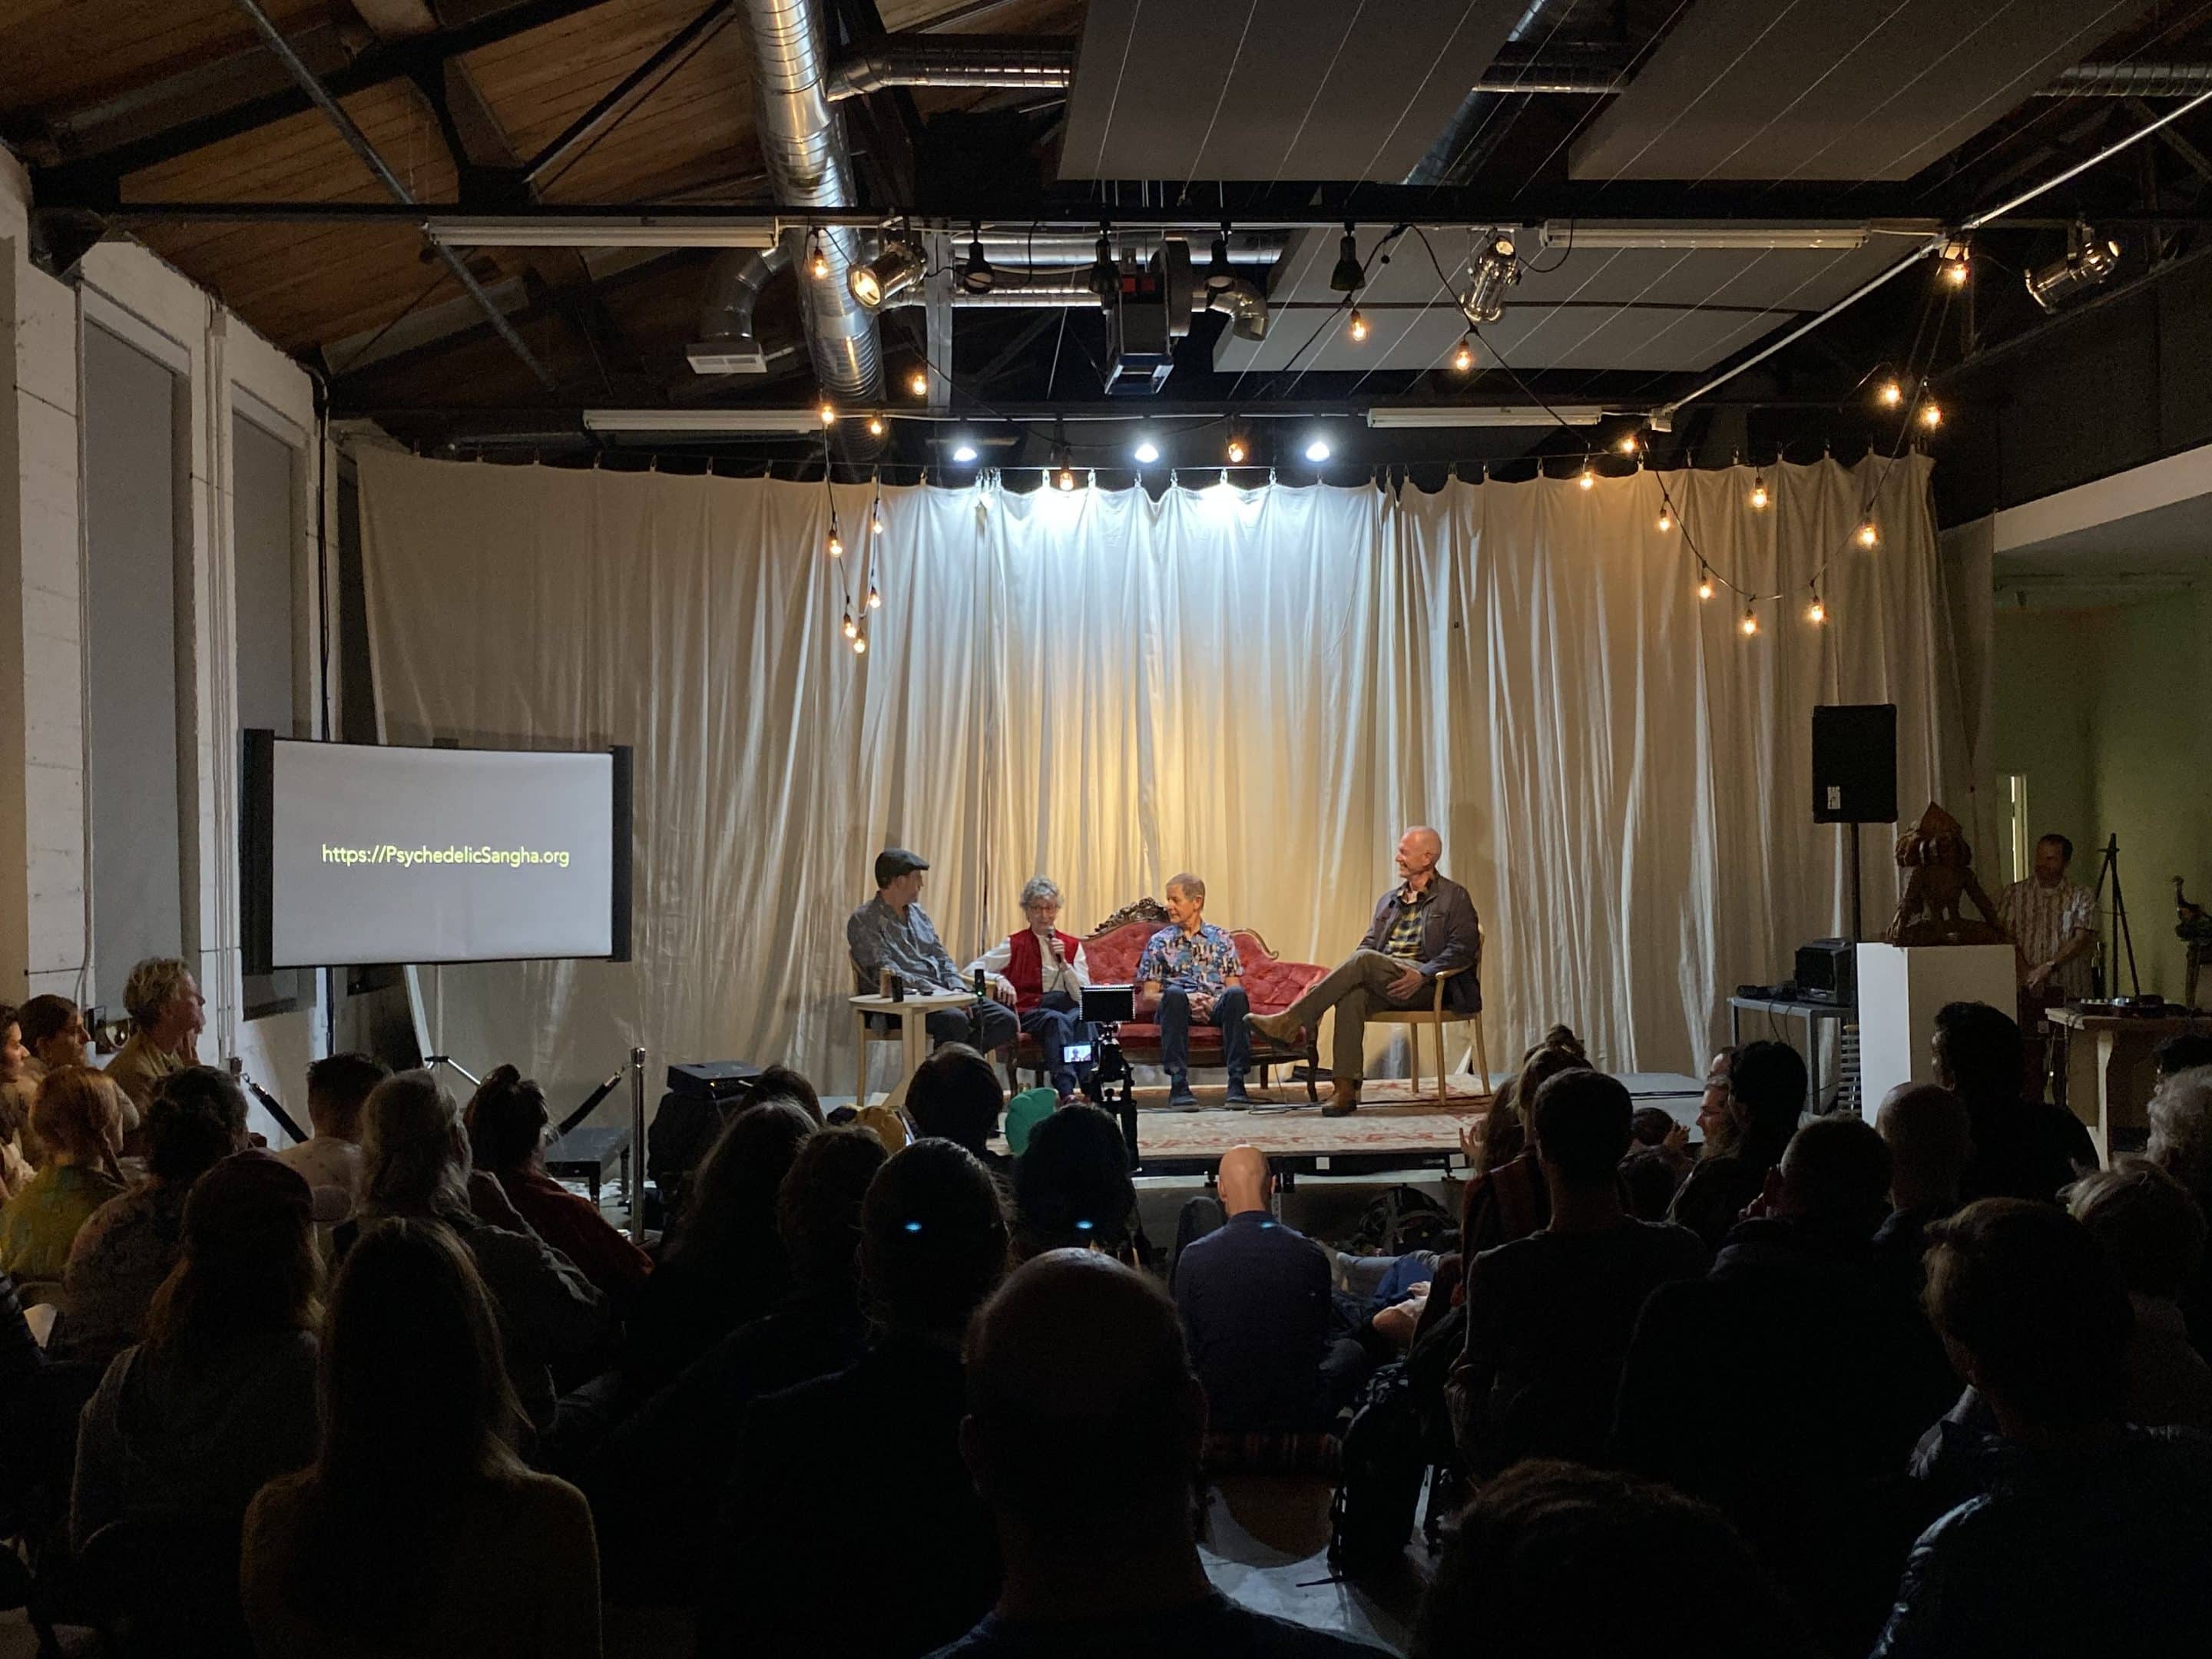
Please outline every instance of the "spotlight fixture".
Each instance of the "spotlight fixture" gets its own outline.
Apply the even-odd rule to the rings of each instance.
[[[819,229],[811,232],[811,249],[807,263],[808,272],[815,280],[825,280],[830,276],[831,267],[822,242]]]
[[[2059,303],[2080,291],[2099,284],[2109,278],[2117,266],[2122,250],[2118,240],[2098,236],[2085,222],[2076,221],[2067,232],[2067,250],[2062,258],[2028,271],[2024,278],[2027,290],[2038,305],[2046,312],[2054,311]]]
[[[1762,477],[1755,474],[1754,483],[1749,496],[1750,505],[1755,509],[1764,510],[1769,504],[1770,495]]]
[[[1209,295],[1225,293],[1234,283],[1235,276],[1229,262],[1227,239],[1230,227],[1224,222],[1212,243],[1208,263],[1203,276],[1203,286]]]
[[[1696,592],[1700,601],[1709,601],[1713,598],[1715,590],[1710,573],[1701,567],[1699,581]]]
[[[826,427],[834,425],[837,418],[837,410],[833,404],[825,399],[817,406],[817,416],[822,424]]]
[[[1109,236],[1103,225],[1095,246],[1094,262],[1086,278],[1085,286],[1103,301],[1119,293],[1120,274],[1114,260]]]
[[[1224,454],[1227,463],[1231,465],[1242,465],[1249,460],[1250,454],[1249,441],[1241,430],[1232,428],[1225,445]]]
[[[1923,403],[1917,417],[1922,426],[1932,430],[1940,427],[1942,423],[1943,415],[1940,405],[1931,398]]]
[[[866,608],[872,611],[880,610],[882,603],[881,594],[872,580],[866,599]]]
[[[878,437],[882,436],[887,429],[885,421],[880,414],[871,414],[868,419],[866,428],[869,435]]]
[[[1580,488],[1586,492],[1594,489],[1596,479],[1593,468],[1587,461],[1579,474],[1577,481]]]
[[[1808,621],[1816,625],[1826,623],[1826,615],[1824,605],[1816,592],[1808,608],[1807,616]]]
[[[1324,437],[1316,436],[1307,442],[1304,452],[1305,459],[1310,462],[1317,465],[1326,462],[1331,456],[1332,447]]]
[[[1369,337],[1369,326],[1361,312],[1355,307],[1350,313],[1347,326],[1348,337],[1355,343],[1364,343]]]
[[[922,280],[927,266],[922,250],[912,241],[900,237],[887,243],[879,255],[868,262],[853,266],[848,273],[848,287],[854,299],[865,308],[874,312]]]
[[[980,239],[980,225],[974,227],[966,259],[960,270],[958,278],[960,287],[965,292],[975,295],[987,294],[993,290],[995,282],[995,273],[986,258]]]
[[[1461,301],[1461,308],[1469,322],[1477,326],[1496,323],[1503,315],[1505,290],[1518,281],[1521,271],[1515,239],[1510,231],[1493,231],[1489,243],[1476,262],[1471,285]]]
[[[1352,224],[1347,221],[1340,240],[1339,257],[1329,277],[1329,287],[1335,291],[1347,294],[1358,291],[1364,284],[1364,273],[1358,253],[1357,240]]]
[[[927,397],[929,390],[929,380],[927,368],[918,366],[911,372],[907,383],[909,392],[915,398]]]
[[[1941,252],[1940,279],[1954,289],[1965,287],[1970,277],[1970,249],[1963,240],[1954,239],[1947,243]]]
[[[964,439],[957,442],[951,453],[954,462],[964,465],[973,463],[977,458],[978,452],[972,443]]]
[[[1754,636],[1759,631],[1759,623],[1754,610],[1747,605],[1739,625],[1741,632],[1747,637]]]
[[[1157,445],[1149,436],[1140,438],[1133,449],[1133,457],[1139,465],[1148,465],[1158,462],[1160,458],[1160,452]]]
[[[1878,545],[1880,539],[1878,527],[1873,520],[1869,518],[1862,523],[1856,532],[1856,539],[1862,547],[1871,549]]]
[[[1451,360],[1451,365],[1455,371],[1464,374],[1472,371],[1475,365],[1477,358],[1471,335],[1464,336],[1454,351]]]
[[[1877,400],[1883,407],[1893,409],[1902,405],[1905,397],[1904,389],[1900,382],[1893,377],[1884,380],[1877,390]]]
[[[1669,508],[1662,507],[1657,520],[1657,529],[1663,533],[1671,532],[1674,527],[1674,518]]]
[[[842,629],[844,637],[848,641],[858,639],[859,630],[848,608],[844,616]]]

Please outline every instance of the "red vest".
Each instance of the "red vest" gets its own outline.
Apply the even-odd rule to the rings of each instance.
[[[1043,982],[1043,953],[1041,942],[1032,930],[1026,928],[1010,937],[1010,960],[1005,976],[1015,990],[1017,1012],[1025,1012],[1037,1006],[1041,1000]],[[1054,931],[1065,959],[1072,965],[1082,944],[1076,937]]]

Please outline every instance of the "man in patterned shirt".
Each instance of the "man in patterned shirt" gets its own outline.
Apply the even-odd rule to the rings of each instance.
[[[2069,838],[2051,833],[2037,842],[2032,877],[2008,886],[1997,902],[2000,922],[2015,946],[2020,988],[2018,1018],[2026,1050],[2025,1081],[2036,1099],[2044,1097],[2048,1031],[2045,1011],[2088,996],[2091,988],[2090,955],[2097,941],[2094,900],[2089,890],[2064,879],[2073,849]]]
[[[1243,1083],[1249,1054],[1247,997],[1241,982],[1243,963],[1230,934],[1202,920],[1206,888],[1200,878],[1182,872],[1168,882],[1165,902],[1172,923],[1151,938],[1139,960],[1136,977],[1145,994],[1158,997],[1163,1067],[1170,1077],[1169,1109],[1188,1111],[1199,1108],[1188,1081],[1188,1027],[1193,1018],[1218,1026],[1222,1035],[1223,1060],[1229,1079],[1224,1104],[1235,1110],[1251,1104]]]

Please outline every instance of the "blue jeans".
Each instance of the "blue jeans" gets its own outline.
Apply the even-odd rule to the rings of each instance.
[[[1169,1074],[1171,1085],[1179,1087],[1187,1085],[1189,1025],[1193,1017],[1188,995],[1182,988],[1170,986],[1162,991],[1158,1017],[1160,1031],[1162,1066]],[[1249,1065],[1249,1042],[1247,1027],[1248,1000],[1242,988],[1229,988],[1218,994],[1206,1022],[1218,1027],[1222,1035],[1223,1062],[1231,1081],[1241,1083]]]
[[[1036,1036],[1044,1057],[1047,1073],[1053,1086],[1063,1097],[1073,1094],[1078,1085],[1078,1073],[1064,1060],[1065,1046],[1091,1040],[1090,1028],[1080,1018],[1076,1001],[1064,993],[1055,993],[1042,999],[1037,1006],[1018,1016],[1021,1031]]]

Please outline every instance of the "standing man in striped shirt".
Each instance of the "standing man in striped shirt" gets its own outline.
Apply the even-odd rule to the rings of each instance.
[[[2018,1017],[2026,1050],[2025,1078],[2037,1099],[2045,1098],[2048,1030],[2044,1019],[2045,1011],[2090,995],[2090,955],[2097,941],[2094,900],[2089,890],[2065,878],[2074,848],[2069,838],[2051,833],[2037,842],[2032,876],[2008,887],[1997,903],[2000,921],[2015,946],[2020,988]]]

